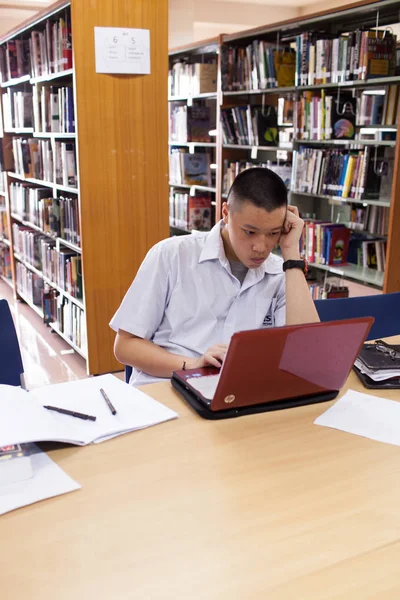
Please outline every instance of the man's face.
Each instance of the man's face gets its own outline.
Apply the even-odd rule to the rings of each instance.
[[[226,256],[230,260],[238,260],[249,269],[254,269],[262,265],[278,242],[286,216],[286,207],[284,206],[269,212],[262,208],[258,208],[252,202],[244,202],[235,211],[225,202],[222,208],[222,214],[225,226],[222,232]]]

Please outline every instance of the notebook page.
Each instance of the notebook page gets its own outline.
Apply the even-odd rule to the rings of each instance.
[[[99,442],[121,434],[157,424],[178,417],[176,413],[158,402],[146,394],[127,384],[110,374],[75,381],[42,387],[32,392],[41,404],[47,404],[96,416],[96,421],[86,421],[53,412],[55,418],[62,424],[65,420],[74,421],[74,433],[77,439],[83,440],[85,444],[95,441]],[[117,412],[116,416],[112,414],[100,392],[100,388],[104,389]]]
[[[35,398],[32,392],[28,392],[20,388],[6,385],[0,385],[0,446],[18,443],[25,443],[39,441],[56,441],[72,443],[79,443],[74,439],[79,433],[74,431],[74,425],[54,418],[54,414],[43,408]]]

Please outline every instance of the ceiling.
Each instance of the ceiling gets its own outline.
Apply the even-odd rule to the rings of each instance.
[[[224,3],[228,2],[231,3],[252,4],[256,4],[266,6],[278,7],[280,6],[295,7],[299,7],[309,5],[314,3],[313,0],[213,0],[216,2],[220,2]]]
[[[0,0],[0,36],[2,36],[26,20],[32,18],[36,12],[40,11],[52,4],[54,0]],[[227,3],[259,5],[265,7],[277,7],[281,6],[290,7],[302,7],[313,2],[313,0],[212,0],[215,2],[223,4]],[[184,6],[187,0],[180,0]]]
[[[42,10],[54,2],[52,0],[0,0],[0,36],[4,35],[24,21],[33,17],[35,13]]]

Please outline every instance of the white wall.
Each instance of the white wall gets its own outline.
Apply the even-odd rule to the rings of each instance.
[[[216,36],[222,33],[231,33],[298,16],[300,10],[293,7],[268,5],[253,3],[246,3],[224,1],[220,2],[213,0],[169,0],[169,46],[174,47],[207,38]]]
[[[169,0],[169,48],[188,44],[193,41],[193,25],[195,18],[195,0]]]
[[[16,27],[24,21],[33,17],[33,16],[37,11],[28,10],[12,9],[13,8],[1,8],[0,27],[0,37],[3,36]]]
[[[301,16],[317,12],[328,10],[342,6],[350,3],[350,0],[324,0],[324,2],[319,2],[311,3],[305,6],[303,6],[299,9],[299,13]]]

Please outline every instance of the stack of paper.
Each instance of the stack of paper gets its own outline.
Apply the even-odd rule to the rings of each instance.
[[[368,377],[374,382],[384,382],[396,378],[400,378],[400,346],[385,344],[387,343],[378,341],[373,344],[365,344],[361,350],[355,364],[356,369]]]
[[[355,360],[355,365],[361,372],[369,377],[374,381],[383,381],[392,378],[400,378],[400,368],[397,368],[381,370],[372,369],[359,359]]]
[[[47,498],[56,496],[79,489],[81,486],[73,480],[44,453],[39,448],[35,447],[35,451],[30,456],[32,476],[27,479],[10,483],[0,483],[0,515],[16,509],[39,501]]]
[[[48,386],[29,392],[10,386],[0,385],[0,446],[11,444],[41,441],[56,441],[80,445],[85,445],[93,442],[98,443],[122,434],[154,425],[178,417],[176,413],[135,388],[109,374],[77,381]],[[69,410],[88,414],[96,417],[95,421],[84,420],[44,409],[45,404]],[[100,387],[105,390],[117,412],[113,416],[100,391]]]

